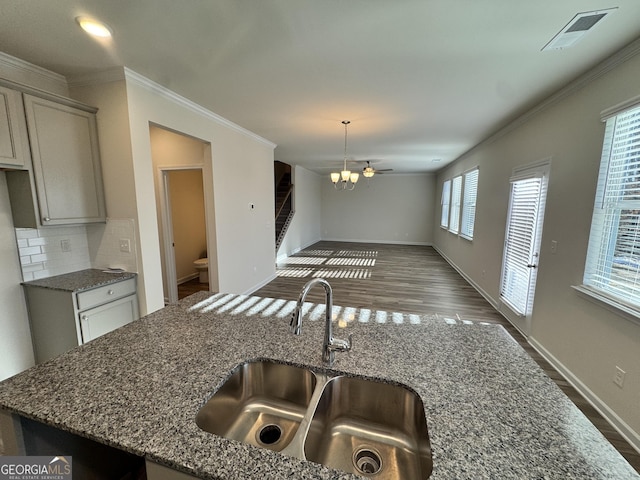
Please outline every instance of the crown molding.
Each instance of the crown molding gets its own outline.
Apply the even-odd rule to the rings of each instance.
[[[114,67],[109,69],[91,73],[78,75],[67,77],[67,81],[70,88],[97,85],[126,80],[125,76],[124,67]]]
[[[10,71],[13,71],[20,75],[27,75],[33,78],[37,78],[41,79],[49,84],[54,84],[59,90],[66,90],[68,86],[66,78],[62,75],[38,66],[8,54],[4,52],[0,51],[0,68],[3,67]]]
[[[640,38],[638,38],[566,85],[523,114],[517,117],[461,155],[454,162],[444,167],[446,168],[469,155],[481,147],[486,146],[492,143],[526,123],[534,117],[548,108],[560,102],[603,76],[637,55],[640,54]]]
[[[238,125],[211,111],[188,99],[157,83],[141,75],[124,66],[124,73],[126,80],[136,84],[151,92],[206,118],[220,125],[240,133],[268,146],[275,149],[276,144]]]

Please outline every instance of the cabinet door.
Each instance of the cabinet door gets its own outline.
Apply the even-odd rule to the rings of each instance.
[[[27,139],[28,139],[21,93],[2,86],[0,86],[0,165],[10,167],[24,168],[28,163],[28,159],[29,151]]]
[[[95,114],[69,106],[56,103],[52,101],[24,94],[24,102],[32,156],[35,181],[42,225],[80,224],[106,221],[104,197],[99,155]]]
[[[90,341],[100,336],[110,332],[139,318],[138,308],[137,295],[132,295],[83,312],[79,312],[83,343]]]

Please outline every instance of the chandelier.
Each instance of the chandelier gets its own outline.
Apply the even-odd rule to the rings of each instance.
[[[354,189],[359,177],[359,173],[351,171],[347,169],[347,127],[351,122],[345,119],[342,123],[345,129],[344,161],[342,172],[331,172],[330,177],[336,189],[348,190],[352,190]],[[338,186],[340,181],[341,188]]]

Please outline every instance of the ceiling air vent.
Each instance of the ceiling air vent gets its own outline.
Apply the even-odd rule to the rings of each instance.
[[[579,13],[557,34],[542,48],[542,51],[565,49],[572,46],[576,43],[590,30],[606,16],[616,10],[616,8]]]

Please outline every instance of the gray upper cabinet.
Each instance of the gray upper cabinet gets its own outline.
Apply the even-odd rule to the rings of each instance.
[[[20,92],[5,87],[0,85],[0,167],[5,168],[24,168],[28,165],[29,153],[28,138],[22,101]]]
[[[35,184],[41,225],[57,225],[102,222],[106,219],[95,113],[24,93],[24,104],[29,135]]]
[[[0,167],[8,168],[6,175],[14,226],[26,228],[106,222],[106,213],[97,134],[96,109],[67,98],[49,94],[5,81],[0,81]]]

